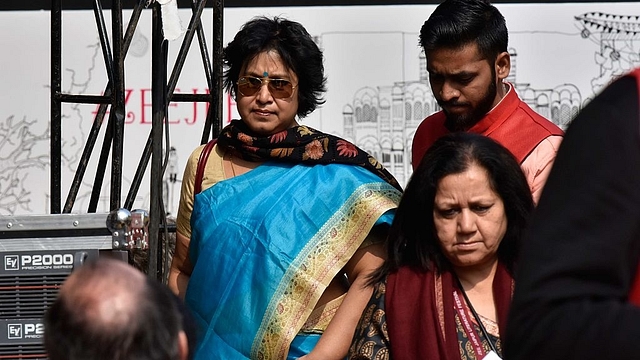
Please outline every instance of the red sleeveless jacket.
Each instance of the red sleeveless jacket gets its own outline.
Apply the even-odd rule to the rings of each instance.
[[[467,131],[487,136],[495,140],[510,150],[520,163],[547,137],[555,135],[563,135],[563,131],[557,126],[531,109],[527,104],[520,99],[511,85],[507,94],[495,108],[476,124]],[[441,111],[426,118],[419,126],[414,136],[412,150],[412,164],[415,171],[428,148],[440,137],[451,132],[445,126],[445,114]]]

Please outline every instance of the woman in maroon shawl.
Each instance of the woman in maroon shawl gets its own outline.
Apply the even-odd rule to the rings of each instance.
[[[503,331],[513,291],[513,269],[521,238],[534,205],[526,180],[517,162],[508,150],[489,138],[469,133],[454,133],[441,138],[433,144],[414,173],[402,197],[388,239],[388,260],[373,276],[370,283],[374,288],[374,293],[360,320],[349,354],[351,359],[494,359],[501,355],[500,335]]]

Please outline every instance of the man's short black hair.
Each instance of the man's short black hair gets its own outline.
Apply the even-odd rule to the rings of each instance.
[[[508,51],[508,33],[504,17],[495,6],[491,5],[489,1],[483,0],[447,0],[442,2],[425,22],[421,28],[419,41],[427,57],[430,51],[441,49],[457,49],[476,42],[480,54],[489,61],[494,61],[500,53]]]

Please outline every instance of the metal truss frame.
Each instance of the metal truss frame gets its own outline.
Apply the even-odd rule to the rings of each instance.
[[[222,56],[223,0],[192,0],[192,15],[173,68],[167,80],[168,60],[168,45],[163,36],[160,4],[151,0],[137,0],[125,31],[123,27],[123,9],[122,0],[112,0],[111,5],[111,33],[109,37],[103,13],[102,0],[93,0],[93,9],[108,80],[102,95],[71,94],[62,92],[62,0],[51,0],[51,101],[50,152],[51,160],[50,191],[51,195],[50,204],[51,214],[71,213],[92,154],[97,150],[98,135],[108,110],[109,114],[97,164],[97,169],[87,213],[96,212],[104,175],[110,158],[110,210],[121,208],[131,209],[144,175],[151,163],[149,245],[149,275],[160,279],[162,275],[162,244],[158,241],[161,229],[167,232],[166,217],[162,202],[162,176],[167,164],[169,149],[163,142],[169,143],[166,120],[169,102],[209,102],[201,143],[207,142],[210,136],[217,137],[221,129],[222,109]],[[122,203],[122,172],[125,123],[125,72],[124,61],[142,12],[150,6],[152,13],[152,49],[151,62],[152,126],[130,188],[127,193],[126,200]],[[99,104],[76,172],[63,207],[62,205],[61,172],[62,164],[62,107],[65,103],[88,104]],[[173,93],[194,37],[197,38],[207,83],[210,94],[181,94]],[[212,1],[213,15],[212,53],[210,56],[203,27],[200,20],[208,1]]]

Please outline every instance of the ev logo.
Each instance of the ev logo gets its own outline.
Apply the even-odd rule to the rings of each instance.
[[[22,324],[8,324],[8,339],[22,339]]]
[[[19,256],[17,255],[6,255],[5,258],[4,267],[6,271],[10,271],[19,270]]]

